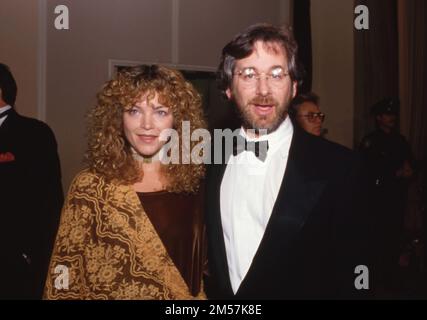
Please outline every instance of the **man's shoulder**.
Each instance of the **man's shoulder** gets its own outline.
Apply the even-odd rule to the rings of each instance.
[[[319,159],[323,158],[327,160],[351,160],[356,158],[357,154],[352,150],[347,147],[332,141],[303,132],[304,133],[300,133],[302,136],[304,141],[303,142],[306,148],[310,150],[310,153],[314,155]]]
[[[46,139],[54,139],[54,134],[52,130],[49,125],[44,122],[34,118],[23,116],[17,113],[13,117],[14,124],[12,128],[19,136],[43,138]]]
[[[361,141],[360,146],[361,148],[365,149],[369,148],[374,144],[378,137],[378,133],[377,131],[373,131],[363,137]]]
[[[344,146],[326,139],[314,136],[307,133],[297,133],[299,141],[299,145],[296,157],[297,161],[303,163],[308,175],[311,171],[312,175],[327,177],[339,175],[347,171],[356,166],[361,166],[361,160],[359,154]]]
[[[22,126],[23,130],[29,131],[33,131],[34,133],[48,135],[53,135],[53,132],[49,125],[48,125],[44,122],[37,119],[23,116],[19,116],[20,125]]]
[[[405,144],[409,144],[409,143],[405,136],[399,133],[396,133],[396,141],[397,139],[400,143]]]

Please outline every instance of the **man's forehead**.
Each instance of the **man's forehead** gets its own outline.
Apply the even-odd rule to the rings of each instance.
[[[310,101],[304,101],[298,108],[298,110],[305,111],[311,111],[318,112],[316,111],[320,110],[319,106]]]
[[[283,46],[283,45],[276,41],[264,42],[266,41],[258,41],[254,43],[254,51],[263,50],[271,54],[277,55],[284,54],[286,55],[286,52]]]
[[[282,44],[278,42],[272,42],[256,41],[253,46],[253,47],[252,53],[248,56],[254,55],[259,56],[263,54],[267,54],[272,56],[283,57],[283,55],[286,59],[287,57],[286,51]]]
[[[287,58],[286,51],[280,43],[274,42],[268,42],[258,41],[254,43],[252,52],[248,57],[243,58],[236,61],[239,66],[245,65],[246,66],[253,66],[250,64],[259,63],[257,62],[267,63],[267,62],[271,63],[271,67],[278,66],[283,66],[284,63],[287,63]]]

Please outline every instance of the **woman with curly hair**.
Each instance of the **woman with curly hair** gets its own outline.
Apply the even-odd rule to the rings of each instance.
[[[205,298],[202,283],[202,274],[205,263],[204,229],[202,215],[202,204],[199,187],[204,176],[203,164],[164,164],[159,155],[169,143],[160,136],[164,130],[173,129],[182,137],[182,121],[189,121],[191,130],[205,127],[200,96],[179,72],[160,66],[144,66],[123,69],[115,79],[107,82],[97,97],[97,105],[89,112],[88,149],[86,156],[88,168],[77,175],[72,184],[63,210],[45,287],[45,299],[191,299]]]

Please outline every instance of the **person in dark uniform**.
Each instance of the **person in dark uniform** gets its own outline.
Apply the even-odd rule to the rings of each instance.
[[[53,132],[47,125],[40,121],[19,115],[15,109],[15,103],[17,92],[17,87],[14,77],[7,66],[0,63],[0,216],[1,220],[0,243],[1,260],[0,265],[0,299],[41,299],[54,238],[58,225],[63,199],[59,158],[57,152],[57,145]]]
[[[388,98],[376,103],[371,109],[371,113],[375,117],[376,129],[362,140],[360,150],[367,163],[368,173],[372,190],[373,201],[371,210],[374,214],[378,264],[378,284],[390,288],[395,287],[396,283],[400,241],[402,236],[404,223],[404,213],[406,204],[408,180],[413,174],[411,148],[405,138],[398,132],[397,127],[399,112],[399,99]]]

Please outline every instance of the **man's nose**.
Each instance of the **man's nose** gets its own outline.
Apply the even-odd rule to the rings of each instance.
[[[315,116],[314,121],[317,123],[322,123],[322,120],[320,116]]]
[[[268,77],[263,75],[260,75],[257,81],[257,93],[262,96],[266,96],[270,94],[270,87]]]

